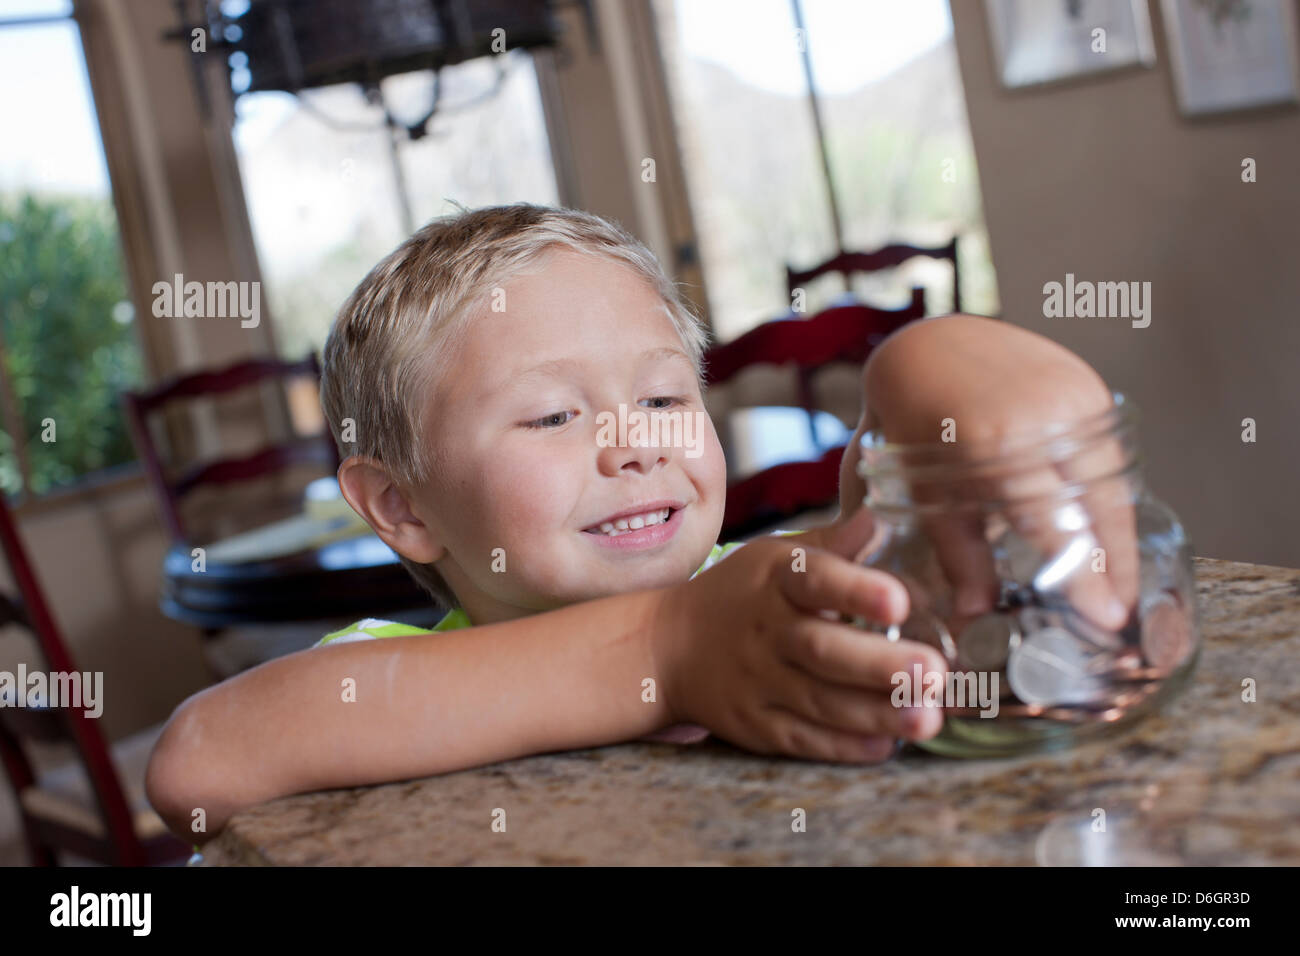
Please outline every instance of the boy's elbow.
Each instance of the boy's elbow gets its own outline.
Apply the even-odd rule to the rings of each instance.
[[[188,842],[201,843],[215,835],[209,814],[195,814],[211,801],[211,794],[205,792],[204,777],[199,772],[200,763],[194,746],[198,717],[191,701],[180,706],[167,723],[152,752],[145,772],[145,792],[149,803],[171,832]]]

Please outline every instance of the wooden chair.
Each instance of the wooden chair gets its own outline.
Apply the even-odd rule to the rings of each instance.
[[[796,271],[786,266],[788,295],[793,296],[795,289],[825,274],[838,273],[844,276],[846,283],[850,283],[852,274],[871,272],[897,267],[910,258],[920,256],[951,261],[953,270],[953,312],[961,312],[961,297],[957,250],[957,236],[946,245],[934,248],[917,247],[905,244],[891,244],[871,252],[859,253],[841,252],[831,259],[807,270]]]
[[[145,766],[163,725],[152,727],[107,748],[96,721],[79,707],[30,707],[0,706],[0,756],[17,802],[25,843],[33,865],[57,866],[56,851],[64,851],[108,865],[125,866],[153,865],[183,861],[190,855],[190,847],[173,836],[147,802],[144,791]],[[78,671],[46,602],[23,547],[6,502],[0,494],[0,542],[21,598],[0,594],[0,625],[20,624],[34,633],[48,668],[56,674]],[[24,749],[32,743],[71,742],[80,761],[38,776]]]
[[[169,477],[148,425],[149,417],[168,402],[227,393],[270,379],[284,380],[295,376],[310,375],[319,383],[320,366],[314,353],[297,362],[268,359],[256,359],[241,362],[219,370],[194,373],[174,379],[147,391],[123,393],[123,400],[136,449],[154,489],[165,523],[175,542],[190,542],[181,516],[180,503],[184,497],[203,485],[244,482],[269,475],[295,464],[319,462],[337,471],[340,461],[337,448],[329,431],[268,446],[240,458],[226,458],[194,466],[175,477]]]
[[[810,424],[816,411],[813,378],[818,370],[831,363],[844,362],[860,366],[879,342],[906,323],[925,316],[924,291],[914,287],[910,306],[899,310],[883,310],[859,304],[830,308],[807,319],[783,319],[766,322],[732,341],[711,348],[705,355],[705,379],[707,388],[723,384],[748,367],[760,364],[782,365],[794,363],[798,374],[798,404],[808,413]],[[818,459],[776,465],[729,485],[720,539],[732,541],[804,511],[831,506],[838,501],[839,468],[845,445],[827,449]]]

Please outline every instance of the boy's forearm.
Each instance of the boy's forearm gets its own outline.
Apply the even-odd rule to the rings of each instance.
[[[437,634],[387,638],[312,649],[270,661],[191,698],[172,716],[150,765],[150,797],[171,828],[197,840],[211,838],[238,809],[288,794],[429,776],[530,754],[608,744],[645,735],[672,723],[663,695],[664,675],[656,673],[655,636],[663,591],[644,591],[597,600],[511,622]],[[204,808],[207,833],[190,834],[193,809]],[[660,689],[655,702],[643,701],[643,679],[652,677]]]

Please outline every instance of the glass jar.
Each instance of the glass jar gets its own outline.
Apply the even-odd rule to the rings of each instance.
[[[942,653],[950,670],[942,687],[932,680],[920,688],[921,674],[895,676],[895,704],[943,705],[946,722],[937,737],[916,744],[932,752],[953,756],[1004,756],[1062,747],[1126,728],[1176,694],[1194,669],[1200,650],[1191,553],[1183,528],[1171,510],[1148,493],[1141,479],[1134,407],[1119,394],[1110,410],[1076,424],[1000,440],[909,445],[890,444],[878,430],[863,435],[858,472],[868,486],[865,503],[876,517],[876,533],[861,560],[902,580],[912,606],[906,622],[888,627],[860,619],[858,626],[931,645]]]

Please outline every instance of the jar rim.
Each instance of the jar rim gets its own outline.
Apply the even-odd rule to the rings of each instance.
[[[962,442],[963,449],[988,448],[993,455],[1032,447],[1045,440],[1067,437],[1077,434],[1090,433],[1104,426],[1111,427],[1136,419],[1137,409],[1134,403],[1122,393],[1114,390],[1111,394],[1112,406],[1099,413],[1095,413],[1067,424],[1052,424],[1039,429],[1016,432],[1005,437]],[[863,433],[859,441],[860,446],[884,454],[922,453],[930,450],[945,454],[951,453],[954,442],[941,442],[900,443],[886,441],[879,428],[873,428]]]
[[[865,432],[860,439],[859,472],[863,478],[898,473],[919,474],[950,467],[957,457],[956,450],[960,447],[960,462],[966,466],[996,466],[1030,452],[1053,459],[1071,454],[1081,446],[1104,435],[1134,428],[1138,408],[1121,392],[1111,391],[1112,405],[1107,409],[1066,424],[1056,424],[994,438],[964,441],[958,446],[953,442],[899,443],[886,441],[878,427]]]

